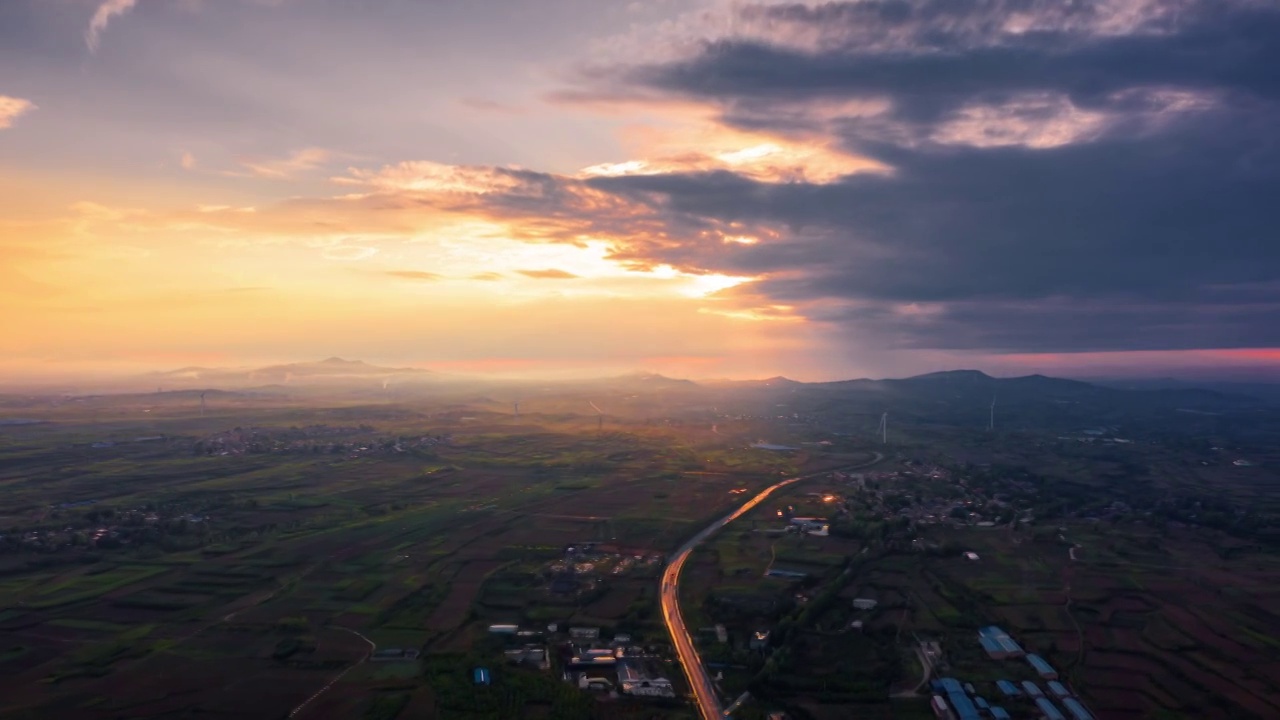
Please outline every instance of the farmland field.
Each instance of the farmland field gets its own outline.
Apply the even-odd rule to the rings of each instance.
[[[677,589],[685,621],[726,702],[750,692],[738,712],[746,720],[784,709],[792,718],[928,716],[927,674],[959,677],[993,699],[995,679],[1041,680],[1025,661],[989,659],[977,643],[977,628],[995,624],[1054,666],[1065,684],[1102,720],[1136,717],[1269,718],[1279,714],[1280,564],[1268,529],[1274,507],[1267,467],[1250,474],[1208,463],[1211,450],[1154,435],[1143,445],[1092,445],[1034,433],[993,436],[939,423],[902,423],[895,443],[874,443],[862,415],[817,393],[810,402],[788,389],[707,388],[643,378],[555,390],[521,385],[520,416],[512,413],[502,385],[389,398],[383,394],[225,393],[206,414],[184,393],[39,398],[0,396],[0,406],[43,422],[2,427],[0,442],[0,712],[6,718],[314,717],[400,718],[692,718],[659,604],[661,573],[671,550],[782,476],[812,475],[778,492],[692,551]],[[673,684],[676,698],[594,698],[573,684],[571,628],[596,629],[595,651],[625,649]],[[494,671],[493,689],[476,689],[465,671],[473,665]],[[776,452],[755,447],[762,438],[785,444]],[[883,462],[851,472],[878,452]],[[1016,718],[1034,711],[1010,700]]]

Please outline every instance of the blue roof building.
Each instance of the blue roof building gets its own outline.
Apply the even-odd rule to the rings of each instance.
[[[1041,697],[1036,700],[1036,704],[1041,711],[1048,720],[1065,720],[1065,716],[1062,713],[1051,701],[1046,698]]]
[[[1009,681],[1001,679],[997,681],[997,688],[1007,697],[1012,697],[1020,695],[1021,692],[1016,685]]]
[[[953,678],[941,678],[940,681],[942,689],[946,693],[963,693],[963,689],[959,681]]]
[[[477,685],[489,685],[491,681],[490,671],[487,668],[479,667],[474,669],[473,674],[474,683]]]
[[[978,630],[979,642],[987,653],[995,659],[999,659],[1023,654],[1022,648],[1003,630],[996,626],[988,626]]]
[[[1051,692],[1055,695],[1060,698],[1068,697],[1072,694],[1066,689],[1064,685],[1056,680],[1050,680],[1047,684]]]
[[[989,708],[989,704],[984,698],[980,697],[974,697],[973,700],[974,704],[981,710],[985,710]]]
[[[1027,660],[1042,678],[1049,679],[1057,679],[1058,675],[1056,671],[1042,658],[1035,654],[1028,654],[1026,657]]]
[[[1028,696],[1035,698],[1043,697],[1043,693],[1037,685],[1030,681],[1023,681],[1021,686]]]
[[[991,715],[994,720],[1011,720],[1009,713],[1000,706],[991,706],[990,711]]]
[[[1062,701],[1064,705],[1071,714],[1075,720],[1094,720],[1092,715],[1087,711],[1079,701],[1073,698],[1067,698]]]
[[[953,707],[959,720],[976,720],[980,717],[978,711],[968,697],[961,691],[948,693],[947,699]]]

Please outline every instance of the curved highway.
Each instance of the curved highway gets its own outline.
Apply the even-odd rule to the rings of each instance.
[[[777,489],[797,482],[833,472],[861,468],[880,462],[884,457],[877,452],[872,460],[854,466],[832,470],[828,470],[788,479],[766,488],[730,514],[710,525],[679,548],[670,560],[662,576],[661,603],[664,621],[672,638],[677,654],[704,720],[718,720],[724,717],[724,711],[710,677],[700,659],[679,609],[678,581],[681,569],[691,553],[698,545],[723,527],[760,504]]]

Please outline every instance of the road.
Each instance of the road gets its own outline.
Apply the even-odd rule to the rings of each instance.
[[[725,714],[711,679],[700,659],[684,621],[679,606],[678,582],[681,569],[693,550],[701,543],[725,526],[757,506],[776,490],[800,481],[831,473],[837,470],[827,470],[784,480],[763,490],[733,512],[704,529],[678,549],[669,562],[662,576],[661,605],[665,624],[672,638],[677,654],[704,720],[722,719]],[[884,457],[876,452],[874,459],[860,465],[839,469],[850,470],[868,466],[880,462]]]

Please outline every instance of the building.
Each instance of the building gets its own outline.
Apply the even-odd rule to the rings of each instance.
[[[1021,695],[1021,692],[1016,685],[1009,681],[1001,679],[997,681],[997,688],[1007,697],[1013,697]]]
[[[614,656],[602,656],[592,657],[574,656],[570,658],[569,667],[576,669],[584,669],[602,667],[610,667],[616,664],[617,660]]]
[[[980,629],[978,633],[979,641],[985,651],[994,659],[1002,659],[1021,656],[1024,654],[1022,649],[1010,636],[997,626],[989,626]]]
[[[769,568],[765,573],[765,577],[772,577],[786,579],[805,579],[809,574],[802,572],[777,569],[773,568]]]
[[[956,717],[960,720],[977,720],[980,716],[978,711],[966,694],[961,691],[948,693],[947,699],[955,711]]]
[[[873,599],[863,598],[858,598],[853,600],[853,607],[859,610],[870,610],[876,607],[877,601]]]
[[[953,678],[941,678],[938,682],[938,686],[943,692],[948,694],[960,692],[964,692],[959,681]]]
[[[1094,720],[1093,716],[1089,713],[1079,701],[1073,698],[1066,698],[1062,700],[1063,704],[1075,720]]]
[[[991,706],[989,710],[993,720],[1011,720],[1010,714],[1000,706]]]
[[[1026,659],[1041,677],[1048,680],[1056,680],[1059,674],[1042,658],[1035,654],[1027,654]]]
[[[585,672],[579,676],[578,685],[580,689],[598,692],[606,692],[612,689],[613,685],[607,678],[601,677],[589,677]]]
[[[769,648],[770,631],[758,631],[753,634],[749,641],[749,649],[754,650],[763,650]]]
[[[1065,716],[1049,699],[1041,697],[1036,699],[1036,704],[1044,716],[1048,720],[1065,720]]]
[[[675,697],[674,689],[670,681],[665,678],[651,678],[637,666],[631,663],[620,663],[617,668],[619,681],[623,693],[643,697]]]
[[[495,624],[489,626],[489,632],[496,634],[510,634],[515,635],[518,631],[518,626],[510,624]]]
[[[977,709],[965,693],[962,684],[954,678],[940,678],[932,683],[932,687],[938,692],[944,696],[950,707],[951,717],[957,720],[977,720],[979,716]]]
[[[1062,684],[1056,680],[1050,680],[1047,684],[1051,692],[1057,697],[1062,698],[1070,696],[1071,694]]]
[[[389,648],[375,651],[370,659],[375,662],[409,661],[416,660],[419,654],[419,650],[413,649]]]
[[[527,662],[542,667],[547,666],[548,655],[545,648],[534,646],[526,646],[525,648],[504,650],[504,655],[508,661],[519,664]]]
[[[600,628],[596,627],[571,627],[569,630],[570,637],[575,640],[595,640],[599,638]]]
[[[954,716],[942,696],[938,695],[933,695],[931,702],[931,707],[935,716],[941,720],[954,720]]]
[[[1039,698],[1043,697],[1043,693],[1037,685],[1030,681],[1023,681],[1021,685],[1025,693],[1032,698]]]
[[[968,551],[963,554],[968,560],[973,561],[977,561],[980,559],[978,554]]]
[[[491,681],[491,676],[488,668],[478,667],[473,670],[473,680],[476,685],[490,685]]]
[[[799,527],[802,531],[819,530],[830,525],[827,518],[807,517],[794,517],[790,519],[790,523]]]

